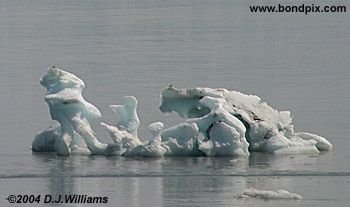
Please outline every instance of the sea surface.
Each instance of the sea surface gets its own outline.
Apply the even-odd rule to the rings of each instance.
[[[108,203],[97,206],[258,206],[348,206],[350,202],[350,67],[350,14],[251,14],[248,5],[261,4],[261,1],[205,0],[103,0],[99,1],[81,0],[30,0],[0,0],[0,206],[44,206],[44,204],[10,204],[5,198],[11,195],[71,195],[104,196],[108,198]],[[202,86],[226,88],[260,96],[277,110],[291,110],[296,131],[308,131],[328,138],[334,145],[334,151],[313,155],[286,155],[282,156],[254,153],[248,158],[224,157],[220,158],[200,157],[178,157],[153,159],[94,156],[82,156],[60,157],[53,154],[36,154],[31,151],[31,143],[36,133],[55,123],[50,118],[48,108],[44,100],[45,90],[39,83],[40,78],[51,65],[57,65],[81,77],[87,86],[83,96],[100,109],[103,116],[102,121],[113,124],[114,117],[109,108],[109,104],[118,104],[123,96],[134,95],[139,101],[138,112],[142,123],[139,135],[143,141],[151,136],[146,129],[147,125],[155,121],[163,121],[167,127],[183,121],[175,114],[163,114],[158,110],[161,89],[171,84],[175,87],[186,88]],[[237,199],[233,197],[248,188],[267,190],[284,189],[301,195],[303,200],[287,200]],[[105,142],[112,141],[97,122],[94,127],[98,137]],[[55,204],[54,206],[96,206],[83,204]],[[310,1],[287,1],[296,3],[310,3]],[[348,4],[348,1],[337,1],[338,4]],[[265,1],[269,3],[281,3],[276,1]],[[321,4],[328,1],[314,1]]]

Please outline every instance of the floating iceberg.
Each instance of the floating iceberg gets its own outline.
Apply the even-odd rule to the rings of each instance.
[[[298,194],[294,193],[291,193],[285,190],[270,191],[268,190],[260,190],[252,188],[250,188],[245,190],[241,193],[235,196],[237,198],[241,198],[239,199],[246,198],[250,198],[269,199],[302,199],[302,196]]]
[[[51,118],[58,121],[58,125],[49,128],[37,134],[32,144],[32,150],[38,152],[56,152],[60,155],[81,154],[111,155],[156,157],[167,156],[248,156],[250,151],[260,151],[279,154],[288,153],[312,153],[332,149],[332,144],[322,137],[308,133],[295,133],[290,112],[286,111],[278,111],[272,108],[258,97],[224,89],[197,88],[191,89],[176,89],[170,86],[162,91],[162,102],[160,108],[162,112],[176,112],[181,116],[188,119],[184,122],[166,129],[161,121],[150,124],[148,128],[152,136],[149,141],[141,142],[137,133],[140,123],[137,113],[137,101],[135,97],[129,96],[123,98],[121,105],[110,105],[111,109],[115,113],[117,122],[114,126],[104,123],[100,124],[108,131],[113,143],[101,143],[90,125],[91,121],[101,117],[100,111],[93,105],[85,100],[81,94],[85,86],[83,81],[73,74],[52,66],[42,78],[40,82],[47,90],[45,98],[50,110]]]

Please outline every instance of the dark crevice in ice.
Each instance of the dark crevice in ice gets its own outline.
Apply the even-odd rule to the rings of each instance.
[[[250,126],[248,122],[246,122],[240,114],[231,114],[234,116],[242,122],[246,129],[245,135],[246,139],[249,144],[251,143],[251,139],[249,134]]]

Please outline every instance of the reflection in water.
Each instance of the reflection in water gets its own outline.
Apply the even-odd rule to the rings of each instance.
[[[250,172],[255,173],[262,173],[266,174],[267,173],[273,175],[274,173],[281,172],[292,173],[297,171],[300,173],[307,172],[314,169],[316,161],[321,157],[317,154],[293,155],[275,155],[263,153],[255,152],[250,154],[249,160],[249,164]],[[261,171],[265,169],[267,171]],[[308,167],[311,166],[312,168]]]
[[[147,179],[148,174],[139,170],[146,166],[138,165],[142,162],[150,162],[152,166],[148,171],[161,172],[162,160],[158,159],[153,160],[125,159],[118,157],[79,156],[61,157],[51,154],[33,154],[33,158],[35,163],[48,168],[47,175],[42,175],[47,183],[44,192],[53,196],[78,194],[92,196],[107,196],[110,203],[116,203],[121,204],[121,201],[127,202],[122,206],[149,206],[155,202],[159,203],[162,199],[162,191],[161,178],[155,178]],[[119,169],[120,166],[124,168]]]
[[[50,175],[53,175],[50,177],[50,181],[48,184],[48,188],[51,195],[53,195],[72,194],[74,191],[74,187],[75,185],[73,176],[69,176],[69,173],[64,173],[64,176],[58,169],[57,171],[58,168],[62,169],[62,172],[68,172],[73,170],[74,166],[73,160],[65,158],[59,158],[57,161],[57,165],[54,167],[50,169]]]
[[[47,189],[47,193],[53,195],[53,196],[58,195],[73,194],[75,191],[75,183],[76,179],[73,174],[82,167],[86,163],[81,161],[81,157],[60,157],[53,154],[42,154],[44,155],[37,154],[33,154],[34,161],[39,162],[46,167],[48,167],[47,172],[49,176],[48,181],[46,185],[48,190]]]
[[[46,175],[42,175],[47,183],[44,192],[54,195],[79,194],[94,196],[107,196],[110,203],[117,203],[121,206],[173,206],[178,205],[205,206],[211,203],[220,204],[235,195],[250,187],[269,190],[284,189],[294,192],[298,192],[298,188],[292,175],[296,172],[307,172],[309,166],[313,166],[320,156],[301,155],[295,156],[280,156],[257,153],[252,153],[249,159],[244,158],[220,157],[215,158],[207,157],[185,157],[149,158],[126,158],[115,156],[108,157],[94,156],[81,156],[59,157],[54,154],[33,154],[33,162],[37,167],[46,168]]]
[[[217,206],[228,198],[230,198],[238,192],[246,188],[246,177],[237,177],[215,176],[194,176],[192,177],[168,177],[162,179],[163,192],[163,196],[167,206],[173,206],[177,205],[180,206],[184,205],[191,206],[205,206],[209,203],[215,203]]]

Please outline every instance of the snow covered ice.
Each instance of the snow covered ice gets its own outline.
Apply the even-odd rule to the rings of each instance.
[[[70,73],[52,66],[43,77],[40,82],[47,90],[45,100],[49,106],[51,118],[59,122],[58,124],[38,133],[32,144],[32,150],[38,152],[56,152],[60,155],[81,154],[111,155],[156,157],[167,156],[249,156],[249,151],[258,151],[277,154],[314,153],[324,150],[332,150],[332,144],[323,137],[309,133],[303,132],[295,133],[290,111],[277,111],[264,102],[258,97],[224,89],[199,88],[187,89],[177,89],[170,86],[162,91],[162,96],[160,110],[165,113],[175,111],[182,117],[188,118],[185,122],[165,129],[162,122],[151,123],[148,128],[152,136],[144,142],[140,140],[137,133],[140,123],[137,113],[137,98],[130,96],[124,97],[119,105],[110,105],[111,109],[115,114],[117,123],[113,126],[106,123],[100,123],[109,133],[112,143],[101,143],[90,125],[91,121],[101,117],[101,113],[95,106],[84,99],[82,95],[85,84],[81,79]]]

